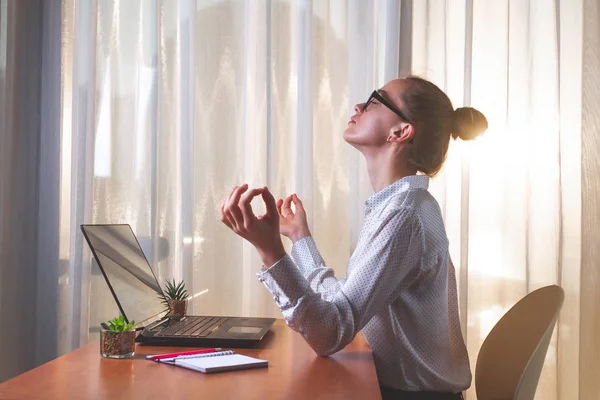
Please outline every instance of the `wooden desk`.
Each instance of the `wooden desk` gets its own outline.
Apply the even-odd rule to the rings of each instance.
[[[345,349],[330,357],[318,357],[300,335],[285,325],[284,321],[278,319],[272,329],[255,349],[234,349],[239,353],[268,360],[270,367],[252,370],[232,371],[214,374],[204,374],[186,369],[148,361],[143,356],[187,349],[137,345],[135,359],[125,360],[103,359],[99,353],[99,342],[92,343],[0,384],[0,398],[55,399],[241,399],[380,399],[380,395],[376,373],[370,349],[360,333]]]

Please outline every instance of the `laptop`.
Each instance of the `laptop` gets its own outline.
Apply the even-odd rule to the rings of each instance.
[[[136,341],[148,345],[211,347],[253,347],[264,337],[274,323],[275,318],[252,318],[217,316],[186,316],[180,319],[169,318],[163,300],[164,293],[132,229],[129,224],[93,225],[83,224],[81,228],[84,236],[118,306],[127,323],[135,320],[135,328],[142,331],[136,336]]]

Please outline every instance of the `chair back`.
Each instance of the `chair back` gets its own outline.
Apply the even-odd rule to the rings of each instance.
[[[476,391],[478,400],[533,400],[549,344],[564,298],[564,292],[562,288],[555,285],[550,285],[536,290],[528,294],[518,302],[499,320],[483,342],[477,360],[475,377]]]

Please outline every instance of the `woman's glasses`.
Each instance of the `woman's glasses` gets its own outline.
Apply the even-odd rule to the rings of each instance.
[[[374,101],[377,101],[385,106],[397,115],[404,121],[410,123],[410,121],[401,111],[397,109],[390,103],[386,100],[375,90],[372,93],[367,101],[362,108],[362,112],[366,111],[367,107]],[[413,143],[412,137],[407,143]]]
[[[381,96],[377,91],[373,91],[366,103],[364,105],[362,109],[363,113],[367,108],[373,101],[378,101],[389,109],[397,115],[403,120],[410,123],[410,121],[401,111],[397,109],[390,103]]]

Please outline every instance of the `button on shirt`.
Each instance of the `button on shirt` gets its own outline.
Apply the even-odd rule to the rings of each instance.
[[[387,387],[409,391],[435,391],[458,392],[470,387],[471,377],[468,356],[461,332],[459,321],[455,272],[449,256],[448,241],[438,203],[428,191],[429,177],[416,175],[405,177],[371,196],[366,202],[364,225],[343,279],[336,279],[333,270],[326,266],[311,237],[306,237],[296,242],[291,250],[291,257],[287,254],[270,268],[257,275],[274,297],[288,325],[301,334],[318,355],[330,355],[346,347],[360,330],[372,349],[379,382]]]

